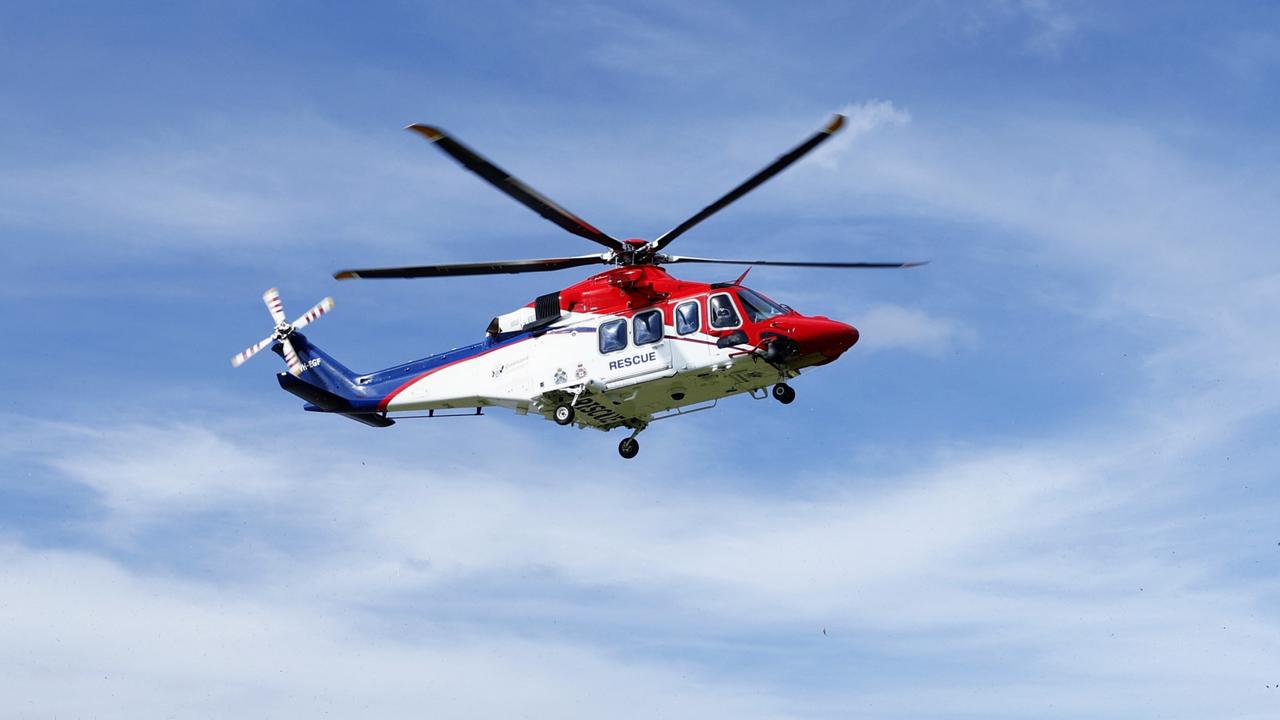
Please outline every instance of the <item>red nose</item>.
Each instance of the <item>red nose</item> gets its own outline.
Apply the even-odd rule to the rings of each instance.
[[[852,347],[858,340],[860,336],[858,330],[851,325],[833,320],[824,319],[828,328],[823,334],[823,341],[820,351],[829,358],[833,360]]]
[[[824,317],[800,317],[792,316],[787,318],[788,336],[799,345],[797,354],[801,356],[822,355],[829,361],[834,360],[854,345],[859,340],[859,333],[853,326]]]

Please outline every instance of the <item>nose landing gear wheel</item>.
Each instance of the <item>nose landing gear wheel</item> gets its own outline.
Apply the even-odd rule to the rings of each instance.
[[[789,404],[794,401],[796,394],[795,390],[785,383],[778,383],[772,388],[772,397],[783,404]]]
[[[619,444],[618,449],[620,455],[625,459],[630,459],[635,457],[639,451],[639,442],[633,437],[624,438]]]
[[[572,406],[566,404],[562,404],[557,406],[554,410],[553,416],[556,423],[563,426],[573,423],[576,413]]]

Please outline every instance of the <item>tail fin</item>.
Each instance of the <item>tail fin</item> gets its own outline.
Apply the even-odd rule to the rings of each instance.
[[[383,427],[395,424],[378,410],[378,402],[371,398],[371,390],[358,380],[356,374],[313,345],[298,331],[320,318],[334,307],[333,299],[326,297],[293,322],[288,322],[277,288],[270,288],[261,296],[275,324],[270,335],[233,357],[230,364],[236,368],[268,346],[286,362],[289,372],[277,374],[282,388],[307,401],[306,410],[337,413],[369,425]]]
[[[359,400],[365,395],[364,390],[356,381],[358,375],[313,344],[302,334],[294,333],[290,337],[294,350],[305,369],[298,377],[313,385],[335,394],[353,401]],[[281,345],[276,345],[272,350],[282,355]]]
[[[280,373],[277,377],[282,388],[310,403],[308,410],[337,413],[366,424],[378,427],[390,426],[395,422],[377,411],[377,399],[370,396],[368,390],[357,381],[357,374],[308,341],[305,336],[295,333],[289,336],[303,369],[296,377],[288,373]],[[284,350],[278,343],[272,350],[283,356]]]

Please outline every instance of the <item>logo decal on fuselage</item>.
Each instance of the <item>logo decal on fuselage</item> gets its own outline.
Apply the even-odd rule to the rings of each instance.
[[[657,351],[650,351],[650,352],[623,358],[611,361],[608,366],[610,370],[618,370],[650,362],[657,359]]]

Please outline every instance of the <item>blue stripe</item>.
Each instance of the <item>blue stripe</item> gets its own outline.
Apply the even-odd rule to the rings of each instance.
[[[361,385],[370,391],[370,395],[384,396],[412,378],[445,365],[474,357],[491,350],[513,344],[530,337],[532,333],[519,332],[500,335],[481,342],[440,353],[399,365],[384,369],[362,376],[366,381]]]

